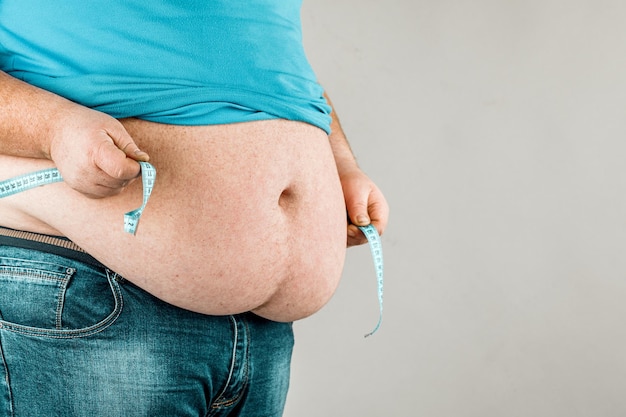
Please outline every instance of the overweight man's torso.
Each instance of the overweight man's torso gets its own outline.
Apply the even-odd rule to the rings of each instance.
[[[207,314],[221,315],[250,311],[276,321],[290,321],[305,317],[320,309],[329,299],[337,286],[343,266],[346,242],[346,214],[340,183],[326,133],[320,129],[304,123],[276,120],[209,126],[176,126],[129,119],[121,121],[142,150],[149,153],[157,174],[154,190],[134,236],[123,232],[123,214],[140,206],[142,199],[141,181],[134,181],[120,195],[101,199],[90,199],[69,188],[65,183],[56,183],[0,199],[0,226],[40,233],[67,236],[108,267],[157,297],[180,307]],[[0,180],[52,166],[50,161],[0,156]]]

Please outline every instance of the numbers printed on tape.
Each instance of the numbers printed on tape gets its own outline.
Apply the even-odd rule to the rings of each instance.
[[[384,269],[382,245],[378,232],[374,226],[370,224],[367,226],[358,226],[360,230],[364,233],[368,241],[376,272],[377,282],[377,289],[379,305],[379,317],[378,322],[373,330],[364,337],[368,337],[374,334],[381,326],[383,315]]]
[[[47,169],[23,175],[0,182],[0,198],[7,197],[14,194],[41,186],[64,181],[61,175],[57,168]],[[143,203],[141,207],[124,215],[124,230],[128,233],[135,234],[139,220],[147,203],[153,188],[156,176],[156,171],[152,165],[146,162],[139,162],[141,168],[143,187]]]
[[[143,204],[137,209],[127,213],[124,216],[124,229],[126,233],[136,234],[138,223],[145,207],[152,192],[156,178],[156,171],[152,165],[146,162],[139,162],[141,169],[143,189]]]
[[[45,185],[63,181],[62,177],[57,168],[50,168],[43,170],[23,175],[0,182],[0,198],[6,197],[15,194],[34,188]],[[378,322],[373,330],[364,337],[372,336],[381,326],[383,314],[383,276],[384,267],[383,260],[382,245],[379,234],[374,226],[370,224],[367,226],[358,226],[367,238],[374,263],[377,281],[377,287],[379,306],[379,317]],[[143,189],[143,202],[140,207],[124,215],[124,231],[131,234],[136,234],[139,221],[147,204],[156,180],[156,169],[149,163],[140,161]]]
[[[5,197],[22,192],[23,191],[43,185],[63,181],[63,180],[59,172],[56,168],[52,168],[23,175],[0,182],[0,198]]]

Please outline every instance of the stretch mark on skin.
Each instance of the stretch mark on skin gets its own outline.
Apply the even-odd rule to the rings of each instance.
[[[5,180],[0,182],[0,198],[6,197],[34,188],[45,185],[64,181],[57,168],[47,169],[23,175]],[[379,307],[379,317],[378,322],[373,330],[365,335],[366,338],[372,335],[381,327],[383,312],[383,270],[384,272],[382,245],[379,234],[374,226],[370,224],[366,226],[358,226],[368,241],[376,272]],[[156,170],[149,162],[139,162],[141,170],[143,189],[143,204],[138,208],[129,212],[124,215],[124,231],[131,234],[135,235],[142,214],[147,204],[156,180]]]

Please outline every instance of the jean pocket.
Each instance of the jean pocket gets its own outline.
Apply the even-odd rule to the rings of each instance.
[[[122,302],[120,289],[113,273],[99,271],[69,260],[64,264],[25,259],[0,257],[0,328],[28,335],[61,338],[82,337],[101,331],[114,322],[121,312]]]

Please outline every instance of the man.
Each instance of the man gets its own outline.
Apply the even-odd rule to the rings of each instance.
[[[328,301],[338,284],[347,246],[366,242],[355,225],[373,223],[382,234],[389,211],[380,190],[359,169],[339,125],[305,57],[301,41],[298,0],[233,2],[177,1],[101,1],[84,4],[38,0],[0,1],[0,122],[0,180],[50,167],[57,167],[65,180],[0,200],[0,325],[4,377],[0,383],[0,411],[12,416],[69,415],[128,416],[153,415],[216,415],[281,416],[287,390],[292,343],[291,322],[315,313]],[[135,237],[121,231],[122,214],[140,205],[142,193],[138,161],[149,160],[157,170],[157,181]],[[352,224],[346,225],[346,208]]]

